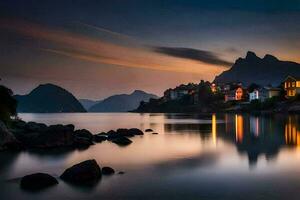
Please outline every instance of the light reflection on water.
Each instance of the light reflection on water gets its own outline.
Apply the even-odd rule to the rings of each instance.
[[[126,147],[120,147],[108,142],[95,145],[84,151],[78,151],[24,152],[17,154],[0,153],[0,186],[7,189],[4,193],[5,197],[14,199],[15,197],[30,198],[34,197],[43,198],[79,198],[132,199],[139,199],[147,197],[168,199],[177,197],[179,199],[193,199],[197,198],[212,199],[286,199],[284,198],[297,199],[300,186],[300,152],[298,148],[300,144],[300,117],[296,115],[285,115],[257,116],[238,114],[199,115],[179,114],[145,114],[123,113],[87,113],[83,114],[20,114],[21,118],[27,121],[35,121],[50,124],[74,124],[78,129],[85,128],[94,133],[120,128],[127,128],[136,127],[143,130],[149,128],[160,134],[155,136],[148,132],[143,136],[135,136],[132,144]],[[72,187],[61,182],[58,186],[38,194],[30,194],[20,191],[17,184],[6,181],[34,172],[46,172],[58,176],[66,167],[90,158],[96,159],[101,166],[111,166],[117,170],[126,172],[124,176],[116,175],[109,178],[105,178],[96,187],[86,192]],[[119,189],[117,194],[112,191]]]

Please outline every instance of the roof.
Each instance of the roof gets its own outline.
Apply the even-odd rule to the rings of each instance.
[[[290,78],[291,79],[295,80],[296,81],[300,81],[300,77],[297,77],[289,75],[285,78],[285,81]]]

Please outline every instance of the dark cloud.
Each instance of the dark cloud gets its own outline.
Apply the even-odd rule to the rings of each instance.
[[[174,47],[153,47],[154,51],[159,53],[164,54],[175,57],[190,59],[194,60],[199,61],[210,64],[226,66],[230,66],[234,63],[221,59],[216,53],[208,51],[190,48]]]

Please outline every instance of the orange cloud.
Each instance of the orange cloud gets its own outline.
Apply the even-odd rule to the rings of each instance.
[[[173,57],[154,52],[149,49],[142,46],[134,47],[123,46],[111,43],[98,38],[93,38],[59,29],[54,29],[45,27],[35,24],[26,22],[3,20],[0,23],[0,28],[11,30],[17,33],[45,43],[46,46],[49,42],[50,43],[49,47],[43,48],[41,49],[45,51],[95,63],[100,63],[111,64],[126,67],[143,68],[147,69],[177,72],[193,73],[207,75],[214,75],[226,69],[227,68],[186,59]]]

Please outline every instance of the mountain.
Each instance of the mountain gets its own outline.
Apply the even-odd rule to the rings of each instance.
[[[139,105],[141,101],[149,101],[150,98],[158,98],[156,95],[147,93],[143,91],[137,90],[134,91],[134,92],[130,94],[126,94],[114,95],[107,98],[92,106],[88,111],[91,112],[124,112],[136,109]]]
[[[79,99],[79,101],[86,110],[87,110],[93,106],[94,105],[100,102],[101,101],[97,101],[88,99]]]
[[[255,53],[249,51],[245,58],[238,58],[232,67],[228,70],[223,72],[215,78],[214,82],[218,83],[239,82],[243,83],[245,85],[250,85],[251,83],[255,83],[263,85],[271,84],[275,86],[279,84],[289,75],[300,76],[300,64],[294,62],[286,61],[282,61],[271,55],[266,55],[262,58],[257,57]]]
[[[68,112],[87,112],[84,108],[80,103],[71,93],[64,89],[58,86],[51,84],[43,84],[32,90],[29,94],[25,95],[15,95],[16,100],[17,98],[18,104],[17,111],[20,112],[47,113]]]

